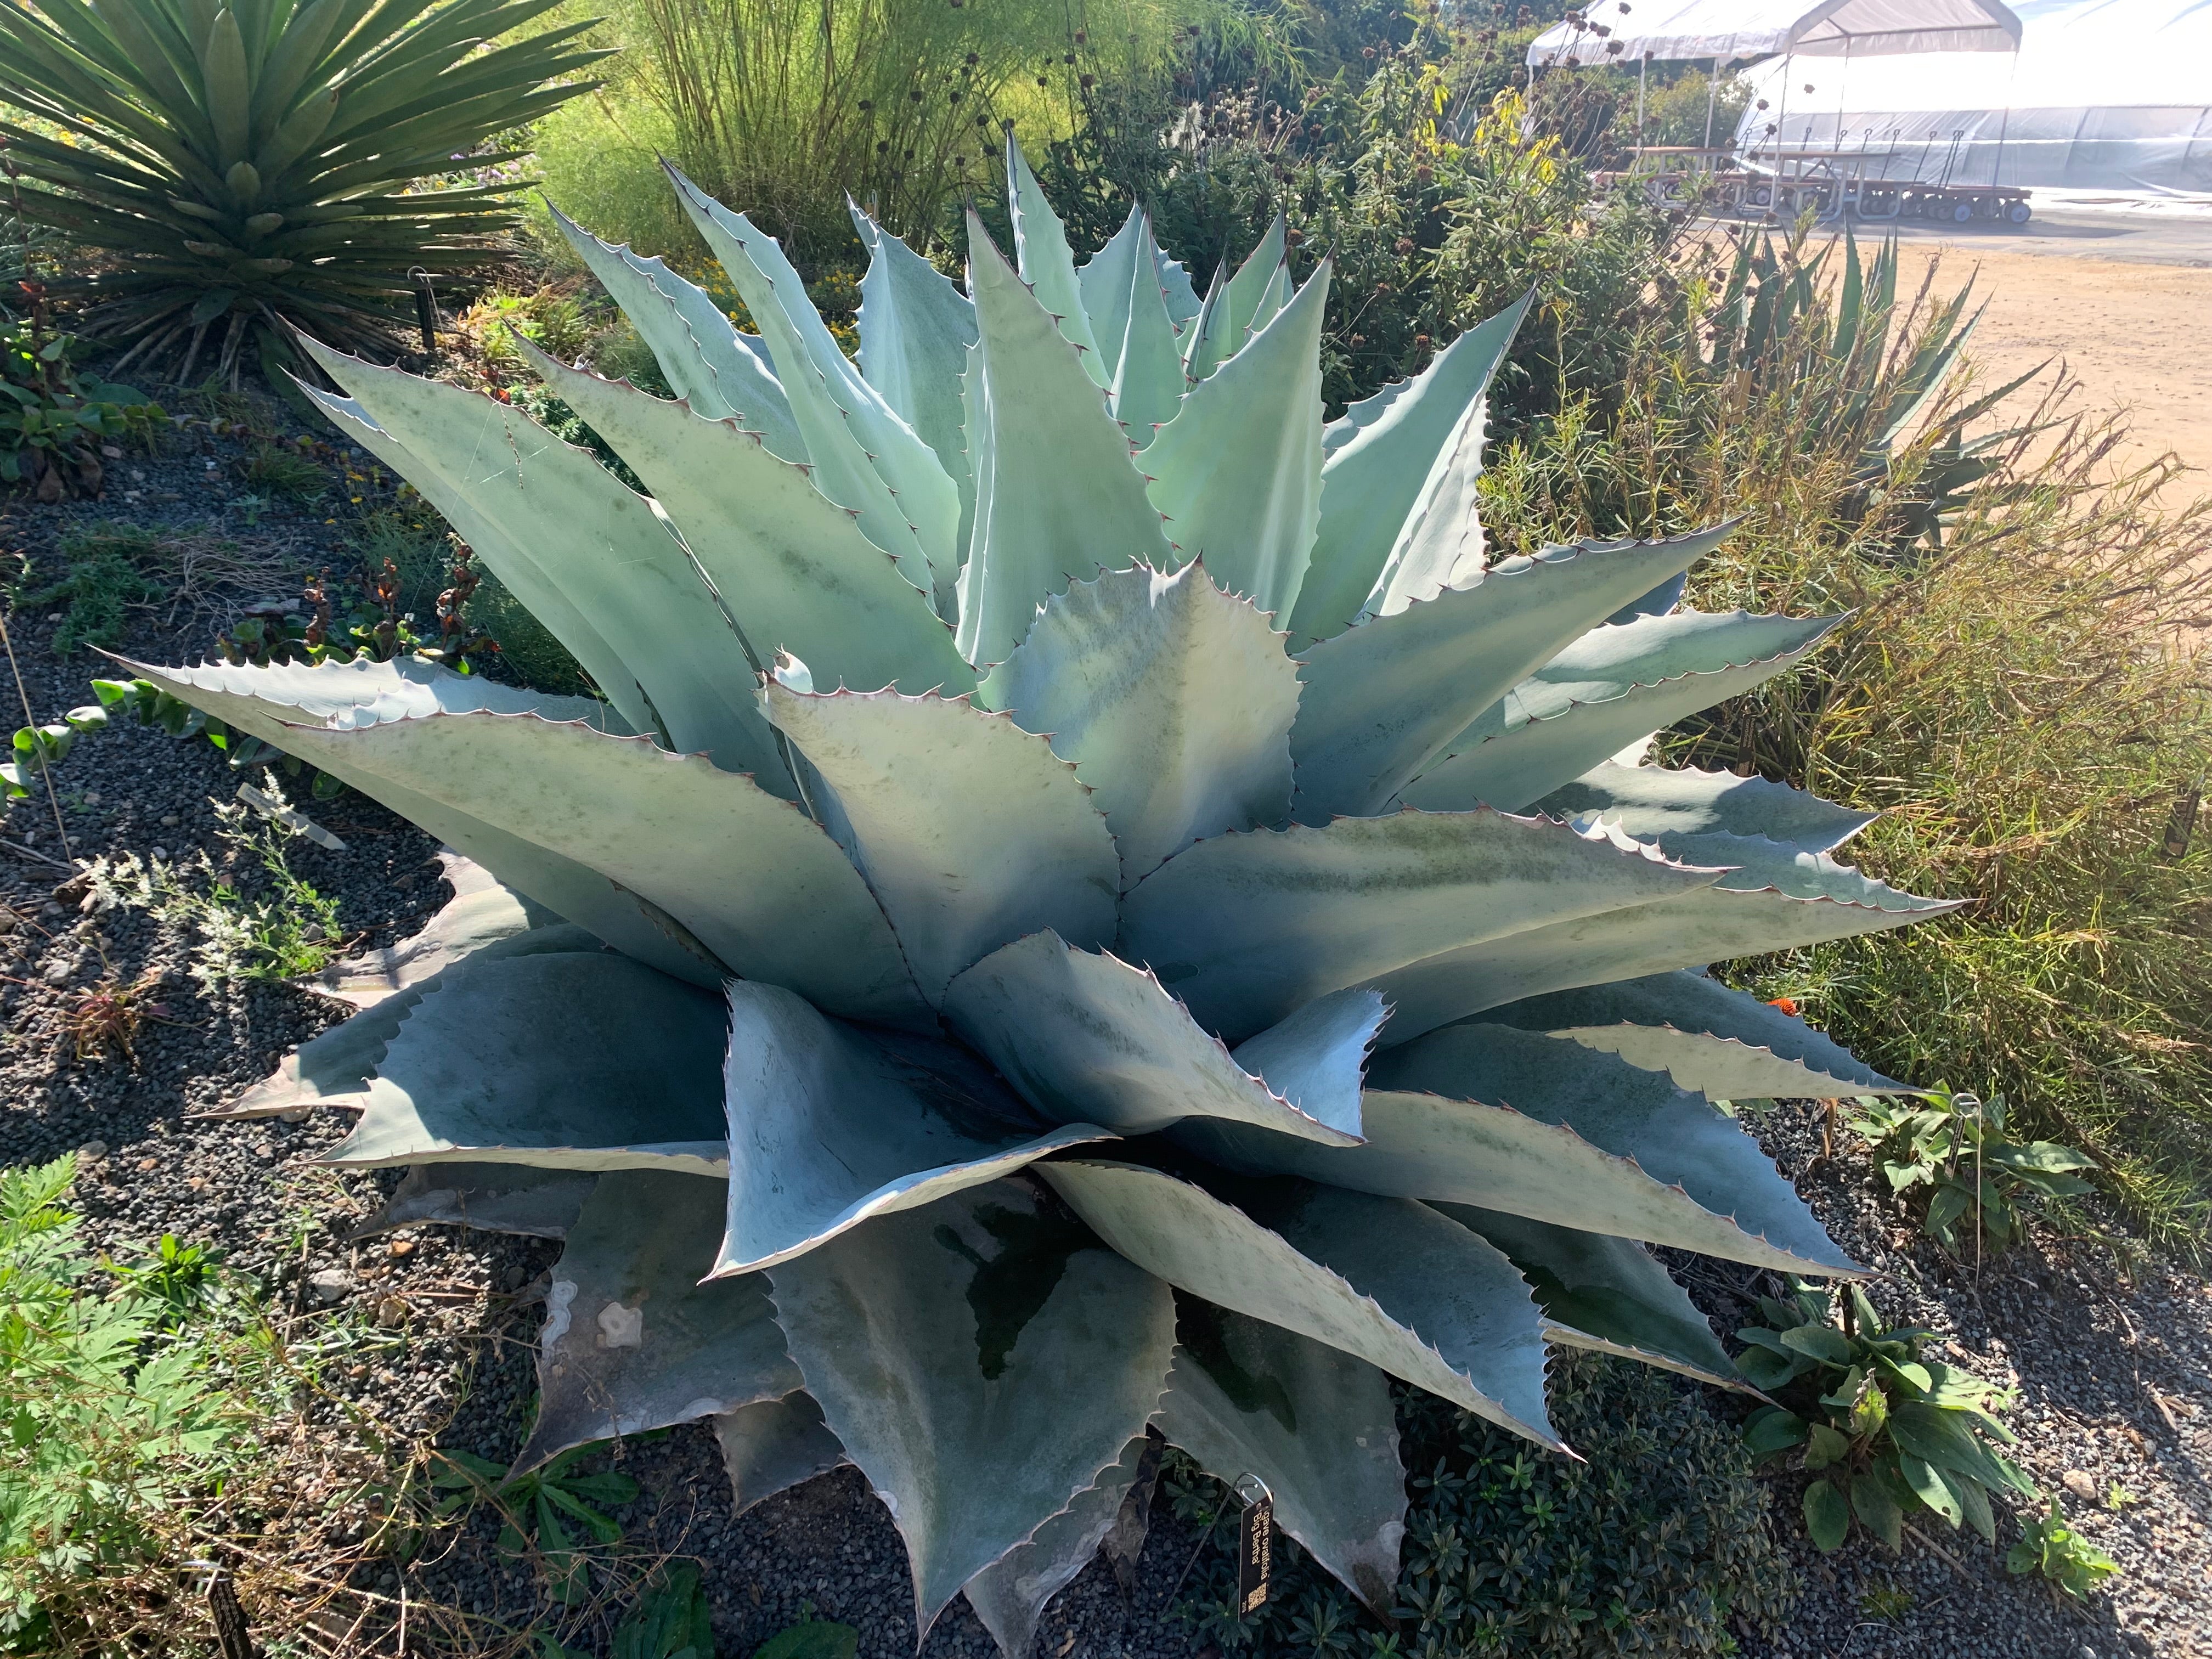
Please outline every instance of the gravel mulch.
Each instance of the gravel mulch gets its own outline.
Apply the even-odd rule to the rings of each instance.
[[[341,1115],[232,1124],[190,1117],[235,1095],[343,1010],[288,985],[252,982],[207,992],[188,975],[187,941],[126,913],[89,921],[52,896],[64,875],[47,802],[34,797],[0,821],[0,900],[24,919],[0,939],[0,1164],[83,1155],[79,1197],[95,1245],[178,1236],[212,1243],[307,1307],[385,1307],[399,1337],[341,1381],[399,1431],[504,1462],[514,1454],[533,1386],[532,1344],[552,1244],[431,1229],[348,1243],[394,1177],[333,1175],[310,1162],[343,1131]],[[1778,1476],[1777,1511],[1807,1591],[1783,1638],[1743,1642],[1754,1659],[2108,1659],[2121,1654],[2192,1659],[2212,1651],[2212,1295],[2200,1279],[2160,1263],[2125,1278],[2094,1243],[2043,1238],[1976,1269],[1951,1262],[1881,1198],[1856,1147],[1825,1161],[1811,1109],[1784,1103],[1754,1126],[1840,1243],[1879,1269],[1871,1293],[1886,1315],[1955,1332],[1952,1358],[2016,1390],[2020,1458],[2124,1573],[2085,1609],[2063,1606],[2039,1581],[2007,1575],[2000,1553],[1931,1522],[1940,1550],[1857,1548],[1823,1559],[1796,1535],[1797,1477]],[[623,1444],[605,1457],[638,1478],[647,1492],[623,1517],[631,1541],[702,1560],[722,1652],[741,1655],[812,1607],[860,1626],[867,1659],[914,1653],[912,1594],[896,1530],[857,1473],[841,1469],[736,1517],[713,1436],[690,1425]],[[159,461],[132,460],[117,470],[136,497],[42,507],[0,496],[0,555],[47,558],[66,526],[101,520],[208,526],[270,569],[343,565],[348,481],[336,470],[328,501],[238,507],[224,439]],[[120,727],[87,739],[57,776],[74,852],[222,855],[207,799],[228,799],[240,779],[207,744]],[[411,932],[447,896],[425,836],[356,796],[312,809],[348,846],[343,853],[294,842],[295,869],[338,902],[346,933],[374,945]],[[1097,1561],[1046,1613],[1039,1651],[1053,1659],[1150,1659],[1200,1649],[1170,1609],[1197,1536],[1162,1503],[1129,1592]],[[482,1616],[481,1638],[527,1627],[544,1606],[540,1585],[491,1545],[496,1522],[481,1510],[404,1571],[380,1561],[355,1569],[358,1586]],[[135,1066],[118,1054],[77,1060],[64,1026],[72,999],[109,973],[125,985],[155,979],[167,1018],[141,1026]],[[17,615],[10,622],[27,689],[41,720],[86,700],[95,659],[55,659],[49,620]],[[1725,1332],[1741,1322],[1751,1280],[1726,1264],[1705,1263],[1693,1290]],[[995,1653],[964,1603],[955,1602],[923,1647],[930,1659]],[[180,635],[146,613],[125,643],[160,660],[197,658],[207,634]],[[588,1648],[604,1638],[604,1620],[567,1638]],[[332,1532],[332,1561],[345,1562],[343,1526]]]

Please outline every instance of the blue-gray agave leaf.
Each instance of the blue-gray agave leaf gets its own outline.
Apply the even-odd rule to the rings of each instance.
[[[877,1219],[769,1271],[772,1297],[808,1393],[820,1402],[827,1425],[885,1502],[908,1547],[922,1632],[968,1581],[1024,1541],[1112,1465],[1157,1409],[1173,1340],[1173,1301],[1166,1285],[1105,1249],[1046,1193],[1024,1181],[998,1181]]]
[[[1273,1494],[1275,1522],[1379,1614],[1392,1611],[1408,1499],[1388,1377],[1375,1364],[1308,1337],[1190,1297],[1178,1296],[1178,1346],[1163,1407],[1162,1432],[1211,1470],[1261,1472]]]
[[[1051,1127],[1036,1121],[988,1068],[956,1044],[833,1023],[800,997],[775,987],[735,981],[728,988],[731,1024],[725,1077],[730,1161],[726,1229],[712,1271],[724,1276],[775,1266],[877,1215],[926,1205],[951,1192],[997,1180],[1053,1152],[1115,1136],[1092,1124]]]
[[[1552,817],[1610,823],[1638,838],[1714,833],[1769,838],[1813,853],[1831,853],[1874,820],[1874,814],[1850,810],[1765,778],[1686,768],[1619,764],[1607,760],[1551,792],[1535,805]]]
[[[361,1097],[362,1115],[349,1136],[326,1158],[338,1166],[374,1167],[442,1162],[507,1162],[574,1170],[667,1169],[720,1176],[727,1166],[720,1107],[725,1022],[719,1000],[703,990],[617,955],[599,952],[476,957],[447,973],[406,1011]]]
[[[1042,1524],[1033,1536],[978,1573],[963,1589],[973,1611],[998,1644],[1001,1655],[1029,1655],[1036,1652],[1037,1624],[1052,1596],[1074,1580],[1094,1558],[1135,1486],[1148,1441],[1142,1436],[1131,1440],[1118,1461]]]
[[[712,1419],[732,1489],[733,1515],[741,1515],[764,1499],[849,1462],[842,1445],[826,1426],[819,1403],[800,1389],[778,1398],[744,1405]]]
[[[1912,1092],[1908,1086],[1884,1078],[1793,1014],[1701,974],[1680,971],[1550,994],[1486,1011],[1485,1021],[1573,1040],[1584,1047],[1611,1053],[1646,1069],[1668,1073],[1678,1085],[1717,1100],[1775,1097],[1827,1098],[1847,1095]]]
[[[978,337],[972,301],[930,263],[854,206],[853,220],[871,258],[860,283],[861,304],[858,313],[859,360],[863,378],[926,443],[961,491],[964,512],[972,508],[972,488],[963,430],[959,386],[967,353]],[[956,539],[956,551],[965,547],[963,537]]]
[[[1052,319],[1060,337],[1077,350],[1086,375],[1102,390],[1111,384],[1112,373],[1097,342],[1083,301],[1082,289],[1063,225],[1037,182],[1018,143],[1008,131],[1006,157],[1009,204],[1019,276]],[[970,257],[974,259],[975,232],[970,224]]]
[[[760,1276],[699,1282],[696,1266],[720,1231],[722,1182],[685,1175],[633,1170],[602,1176],[567,1233],[561,1258],[552,1270],[539,1362],[540,1401],[535,1426],[514,1466],[526,1469],[574,1445],[693,1420],[787,1395],[801,1386]]]

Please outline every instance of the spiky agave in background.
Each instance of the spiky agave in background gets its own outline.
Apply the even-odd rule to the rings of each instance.
[[[1422,374],[1323,424],[1317,357],[1327,264],[1294,290],[1277,233],[1201,302],[1139,214],[1079,271],[1028,169],[1010,155],[1019,276],[971,220],[968,295],[872,226],[858,367],[842,358],[771,239],[676,180],[763,332],[747,337],[664,266],[567,230],[657,352],[678,403],[536,356],[536,369],[635,470],[647,497],[506,405],[321,349],[336,422],[417,485],[588,669],[606,703],[543,697],[415,663],[146,670],[167,690],[379,798],[483,866],[434,925],[379,975],[342,985],[367,1011],[300,1051],[240,1112],[334,1099],[362,1112],[337,1163],[413,1168],[392,1219],[442,1218],[561,1236],[528,1465],[583,1441],[711,1418],[741,1505],[847,1459],[883,1494],[909,1548],[921,1629],[960,1591],[1014,1655],[1137,1483],[1148,1421],[1219,1473],[1264,1474],[1282,1525],[1368,1601],[1387,1607],[1406,1502],[1386,1377],[1401,1377],[1546,1445],[1545,1343],[1601,1347],[1724,1382],[1733,1367],[1644,1241],[1813,1274],[1851,1270],[1757,1147],[1709,1098],[1893,1087],[1795,1020],[1702,975],[1706,962],[1893,926],[1939,911],[1830,860],[1862,817],[1768,781],[1632,763],[1640,738],[1796,662],[1830,622],[1675,611],[1683,571],[1722,532],[1486,562],[1473,507],[1486,385],[1518,316],[1473,329]]]

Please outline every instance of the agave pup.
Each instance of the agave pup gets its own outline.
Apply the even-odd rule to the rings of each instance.
[[[1563,1452],[1545,1411],[1547,1344],[1599,1347],[1724,1382],[1734,1367],[1647,1243],[1814,1274],[1853,1270],[1717,1098],[1894,1088],[1795,1019],[1704,975],[1708,962],[1892,927],[1938,912],[1831,859],[1863,817],[1770,781],[1634,763],[1650,732],[1796,663],[1832,622],[1679,610],[1684,571],[1725,532],[1488,558],[1474,512],[1486,388],[1519,311],[1469,330],[1422,373],[1324,423],[1317,357],[1328,264],[1294,284],[1278,228],[1201,301],[1138,213],[1081,268],[1018,151],[1008,155],[1018,265],[970,219],[967,292],[871,223],[858,364],[842,357],[773,240],[678,178],[676,187],[762,331],[745,335],[665,265],[564,228],[658,354],[677,402],[537,356],[536,370],[635,469],[643,495],[507,405],[319,349],[336,422],[420,489],[586,667],[605,702],[548,698],[416,662],[143,671],[177,696],[339,776],[465,854],[464,892],[407,953],[343,986],[365,1012],[302,1049],[240,1111],[335,1099],[362,1114],[337,1163],[414,1169],[395,1212],[560,1235],[529,1465],[583,1441],[711,1419],[742,1505],[845,1460],[884,1498],[909,1551],[921,1629],[963,1591],[1010,1654],[1026,1654],[1042,1603],[1087,1560],[1135,1479],[1149,1424],[1223,1474],[1263,1474],[1282,1526],[1365,1600],[1387,1607],[1407,1503],[1387,1380],[1395,1376]]]

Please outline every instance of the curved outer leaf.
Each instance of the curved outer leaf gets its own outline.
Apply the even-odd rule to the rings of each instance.
[[[317,763],[325,770],[489,869],[505,884],[591,932],[630,957],[698,983],[718,984],[727,969],[656,905],[597,870],[391,779],[368,763],[384,757],[326,746]],[[209,664],[189,669],[165,669],[117,659],[182,700],[287,752],[304,753],[303,726],[286,722],[295,692],[264,701],[258,694],[272,671]]]
[[[1095,1557],[1136,1481],[1148,1441],[1139,1435],[1125,1446],[1120,1460],[1069,1501],[1068,1506],[1043,1522],[1032,1537],[977,1574],[963,1589],[971,1608],[1008,1659],[1021,1659],[1036,1652],[1037,1624],[1053,1596],[1074,1580]]]
[[[352,1240],[417,1224],[451,1224],[527,1237],[562,1238],[574,1224],[600,1177],[592,1173],[538,1169],[507,1164],[443,1164],[410,1169],[383,1206],[348,1236]]]
[[[1547,1339],[1561,1345],[1620,1354],[1726,1388],[1751,1392],[1713,1332],[1711,1323],[1644,1247],[1632,1240],[1561,1227],[1505,1212],[1442,1202],[1435,1206],[1500,1248],[1531,1285],[1547,1320]]]
[[[1431,468],[1430,477],[1363,610],[1363,617],[1395,616],[1412,604],[1431,600],[1449,588],[1469,586],[1480,579],[1486,565],[1486,540],[1479,516],[1478,489],[1487,421],[1486,395],[1470,404]]]
[[[336,962],[303,983],[325,995],[366,1009],[483,948],[556,921],[548,912],[505,887],[483,866],[447,848],[437,854],[444,878],[455,894],[421,929],[392,946]]]
[[[765,689],[769,719],[795,744],[831,792],[851,830],[854,859],[890,921],[916,982],[933,1005],[953,976],[1007,940],[1048,927],[1086,945],[1110,937],[1118,871],[1111,835],[1071,765],[1054,757],[1046,739],[1022,732],[1009,718],[974,709],[964,699],[906,698],[896,693],[810,695],[771,679]]]
[[[1209,378],[1194,386],[1142,455],[1150,501],[1166,519],[1166,532],[1183,561],[1202,557],[1216,580],[1274,618],[1286,617],[1303,582],[1319,518],[1322,491],[1320,335],[1332,266],[1325,260],[1286,309]]]
[[[596,622],[562,588],[525,537],[477,508],[459,491],[451,491],[441,511],[483,562],[577,661],[618,714],[622,727],[631,732],[652,731],[657,723],[635,678]],[[432,476],[429,465],[376,422],[360,403],[309,386],[302,389],[339,428],[403,476],[411,479]]]
[[[854,206],[853,221],[872,258],[859,287],[863,299],[857,317],[860,363],[863,377],[933,453],[960,492],[964,511],[972,510],[972,485],[963,431],[959,381],[977,334],[973,302],[929,262]],[[965,547],[964,539],[955,539],[955,558]]]
[[[942,1012],[949,1023],[994,1063],[1024,1098],[1053,1121],[1136,1134],[1196,1116],[1225,1118],[1334,1146],[1355,1145],[1358,1136],[1358,1082],[1365,1045],[1381,1011],[1375,1000],[1352,999],[1301,1021],[1276,1043],[1276,1052],[1311,1106],[1301,1107],[1245,1068],[1218,1041],[1199,1029],[1152,975],[1109,956],[1072,949],[1048,930],[1006,945],[957,977],[947,990]],[[1346,1034],[1347,1015],[1365,1026]]]
[[[954,647],[951,629],[932,611],[927,566],[907,569],[867,539],[854,517],[821,495],[805,470],[781,461],[732,422],[702,420],[684,407],[561,365],[524,341],[523,351],[538,374],[629,464],[674,519],[685,544],[732,616],[757,667],[766,668],[780,648],[804,659],[816,674],[871,691],[892,684],[914,694],[947,685],[956,692],[971,688],[975,676]]]
[[[779,1399],[745,1405],[713,1419],[733,1492],[732,1516],[742,1515],[760,1502],[848,1462],[842,1446],[824,1424],[820,1404],[801,1389]]]
[[[880,547],[932,572],[933,590],[949,595],[958,560],[955,540],[962,513],[957,485],[936,456],[844,356],[805,293],[804,285],[775,240],[714,201],[664,160],[688,215],[736,287],[764,341],[825,496],[857,512],[863,531]]]
[[[1109,386],[1112,375],[1094,334],[1064,228],[1009,129],[1006,160],[1009,206],[1020,277],[1055,323],[1060,337],[1077,349],[1087,376],[1101,389]],[[971,270],[976,258],[976,222],[971,211],[969,243]]]
[[[1504,1256],[1468,1230],[1425,1206],[1302,1183],[1254,1183],[1230,1204],[1191,1183],[1143,1165],[1071,1158],[1036,1169],[1115,1250],[1180,1290],[1334,1346],[1554,1449],[1565,1450],[1545,1417],[1540,1319],[1525,1286]]]
[[[769,453],[793,464],[805,464],[809,456],[787,399],[758,337],[741,334],[706,292],[673,271],[659,257],[646,258],[599,240],[553,208],[553,218],[562,234],[650,347],[669,385],[695,413],[709,419],[733,418],[746,430],[758,433]]]
[[[385,429],[398,436],[411,455],[410,482],[472,537],[472,520],[498,520],[512,538],[527,541],[539,564],[574,607],[589,617],[644,691],[677,749],[710,753],[725,770],[748,772],[773,784],[783,769],[751,697],[740,642],[714,605],[681,543],[648,502],[617,481],[586,451],[565,444],[514,408],[460,388],[368,365],[308,343],[310,351]]]
[[[1233,276],[1223,280],[1226,262],[1216,270],[1215,287],[1193,328],[1186,331],[1185,369],[1192,381],[1204,381],[1245,345],[1263,298],[1285,265],[1287,222],[1279,211],[1261,239]]]
[[[283,726],[281,745],[342,776],[404,778],[421,799],[495,809],[512,833],[648,900],[690,932],[731,972],[793,989],[830,1012],[896,1024],[926,1018],[884,916],[835,843],[795,808],[697,757],[672,756],[641,738],[617,738],[527,715],[464,714],[404,720],[348,732]]]
[[[969,217],[969,281],[977,311],[981,347],[970,371],[969,441],[977,489],[974,534],[960,577],[958,644],[963,655],[980,666],[1005,660],[1029,630],[1039,604],[1071,584],[1142,561],[1164,568],[1172,562],[1158,513],[1146,498],[1144,481],[1131,462],[1128,441],[1043,304],[1024,289],[971,212]]]
[[[1716,833],[1771,838],[1809,852],[1831,852],[1873,821],[1876,814],[1855,811],[1768,779],[1692,768],[1673,769],[1652,765],[1625,766],[1607,761],[1545,796],[1536,805],[1553,817],[1602,818],[1639,839],[1669,833]]]
[[[1543,995],[1489,1010],[1485,1021],[1571,1039],[1587,1048],[1609,1052],[1645,1069],[1668,1073],[1679,1086],[1718,1100],[1768,1097],[1827,1098],[1845,1095],[1912,1092],[1908,1087],[1878,1074],[1802,1019],[1703,975],[1680,970]]]
[[[716,1000],[696,988],[618,956],[594,951],[490,960],[451,976],[416,1001],[387,1044],[353,1131],[324,1161],[342,1166],[374,1167],[459,1161],[506,1162],[576,1170],[672,1169],[720,1176],[726,1171],[719,1073],[726,1027]]]
[[[1366,1361],[1291,1331],[1189,1298],[1178,1298],[1178,1346],[1163,1405],[1162,1428],[1168,1438],[1226,1481],[1248,1470],[1261,1472],[1273,1492],[1275,1522],[1373,1610],[1386,1613],[1393,1606],[1407,1502],[1393,1405],[1385,1373]]]
[[[539,1360],[540,1405],[531,1437],[513,1466],[525,1470],[574,1445],[685,1422],[787,1395],[801,1385],[761,1277],[698,1282],[697,1267],[713,1249],[722,1205],[722,1182],[689,1176],[628,1170],[602,1176],[572,1226],[553,1273]]]
[[[1295,640],[1332,636],[1358,617],[1415,513],[1438,456],[1451,441],[1469,406],[1484,394],[1530,302],[1527,299],[1461,335],[1413,380],[1346,411],[1353,429],[1343,441],[1327,448],[1319,522],[1310,565],[1287,624]]]
[[[409,1012],[425,994],[476,964],[517,956],[600,951],[601,941],[583,927],[562,923],[507,935],[482,945],[466,957],[364,1007],[361,1012],[302,1043],[286,1055],[272,1073],[228,1105],[194,1115],[209,1119],[260,1118],[324,1104],[359,1105],[355,1097],[367,1089],[386,1047]]]
[[[1449,588],[1393,613],[1373,617],[1310,647],[1301,659],[1304,690],[1291,738],[1303,819],[1321,823],[1334,813],[1365,815],[1378,811],[1481,713],[1620,604],[1709,551],[1733,526],[1657,542],[1584,542],[1504,562],[1465,587]]]
[[[1127,333],[1133,295],[1138,293],[1140,270],[1156,291],[1160,289],[1147,217],[1141,204],[1133,204],[1122,227],[1075,272],[1081,306],[1100,349],[1105,386],[1112,387]]]
[[[898,1039],[829,1021],[802,999],[779,988],[734,981],[728,988],[731,1027],[725,1078],[730,1167],[726,1227],[712,1272],[717,1277],[748,1273],[793,1258],[876,1215],[919,1207],[948,1193],[991,1182],[1063,1147],[1114,1139],[1112,1132],[1082,1123],[1042,1133],[1020,1102],[962,1048],[927,1038]]]
[[[1482,802],[1518,811],[1645,735],[1758,684],[1795,665],[1842,619],[1755,617],[1739,611],[1719,615],[1686,611],[1596,628],[1568,646],[1476,718],[1446,745],[1447,756],[1400,793],[1403,801],[1432,810],[1455,810]]]
[[[1382,818],[1339,818],[1326,827],[1250,832],[1200,842],[1170,860],[1126,896],[1119,954],[1152,967],[1205,1027],[1238,1042],[1328,991],[1369,982],[1443,951],[1473,947],[1549,924],[1564,925],[1710,884],[1717,872],[1683,867],[1627,839],[1601,830],[1585,836],[1550,820],[1482,811],[1453,814],[1403,812]]]
[[[1000,1181],[878,1219],[770,1271],[771,1293],[807,1390],[821,1403],[826,1424],[886,1503],[908,1548],[921,1632],[967,1582],[1027,1539],[1111,1465],[1157,1408],[1173,1342],[1173,1303],[1166,1286],[1104,1249],[1031,1183]]]
[[[1487,1009],[1542,994],[1802,946],[1909,924],[1954,910],[1961,903],[1916,897],[1778,843],[1747,838],[1698,838],[1707,854],[1732,866],[1710,884],[1675,897],[1531,928],[1472,949],[1450,951],[1382,976],[1375,983],[1394,1006],[1390,1040],[1399,1042]]]
[[[980,706],[1010,713],[1023,729],[1050,735],[1054,753],[1075,764],[1115,836],[1124,885],[1131,884],[1195,838],[1279,823],[1288,812],[1292,782],[1289,734],[1298,709],[1297,671],[1282,652],[1280,638],[1248,601],[1230,598],[1194,563],[1169,576],[1142,568],[1104,574],[1048,599],[1028,637],[977,690]]]
[[[1493,1025],[1464,1024],[1377,1055],[1369,1073],[1370,1146],[1332,1157],[1329,1177],[1363,1189],[1477,1205],[1589,1231],[1609,1233],[1796,1271],[1855,1272],[1753,1139],[1702,1097],[1675,1088],[1668,1079],[1565,1041]],[[1303,1155],[1285,1145],[1271,1164]]]

